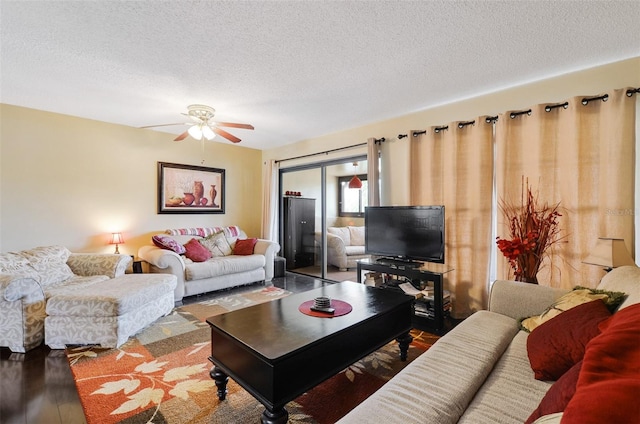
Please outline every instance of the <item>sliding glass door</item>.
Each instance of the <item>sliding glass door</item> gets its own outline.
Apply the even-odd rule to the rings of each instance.
[[[347,158],[295,166],[280,169],[280,234],[281,254],[286,260],[287,271],[338,281],[355,280],[356,274],[353,262],[346,266],[346,251],[354,250],[350,245],[350,238],[345,236],[351,227],[364,226],[364,208],[368,199],[367,168],[366,156],[361,155]],[[342,233],[344,241],[333,239],[336,233]]]

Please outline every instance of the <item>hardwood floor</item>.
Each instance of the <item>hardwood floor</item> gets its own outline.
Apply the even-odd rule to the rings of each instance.
[[[23,354],[14,354],[6,348],[0,348],[0,424],[82,424],[86,422],[82,408],[64,351],[60,350],[51,350],[44,345]],[[289,273],[284,277],[273,279],[272,284],[295,293],[311,290],[332,283],[315,278]],[[183,299],[186,304],[252,289],[258,284],[256,284]]]

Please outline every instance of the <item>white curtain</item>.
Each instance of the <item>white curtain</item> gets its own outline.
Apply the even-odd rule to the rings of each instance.
[[[380,161],[381,149],[379,144],[375,142],[376,138],[369,138],[367,141],[367,159],[368,173],[367,177],[368,187],[368,204],[371,206],[380,206]]]
[[[263,163],[263,200],[262,229],[262,238],[268,240],[278,242],[278,185],[279,163],[272,159]]]

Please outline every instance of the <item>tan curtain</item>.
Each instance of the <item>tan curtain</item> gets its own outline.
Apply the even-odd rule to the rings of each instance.
[[[376,138],[369,138],[367,141],[367,165],[368,173],[367,177],[368,187],[368,206],[380,206],[380,172],[379,165],[381,152],[380,145],[375,142]]]
[[[486,309],[490,259],[491,239],[493,176],[493,125],[487,122],[485,117],[479,117],[472,124],[459,127],[457,122],[450,123],[447,129],[436,132],[434,127],[427,130],[425,134],[414,136],[415,131],[410,132],[410,200],[412,205],[444,204],[445,208],[445,264],[455,270],[445,275],[445,288],[452,294],[452,315],[458,318],[467,316],[477,310]]]
[[[530,114],[521,114],[512,119],[509,112],[499,116],[496,132],[496,182],[498,200],[520,201],[523,178],[528,179],[529,184],[538,194],[539,201],[554,204],[560,202],[563,213],[559,224],[566,239],[555,245],[538,275],[540,285],[567,288],[579,285],[595,287],[603,274],[602,268],[580,262],[595,244],[598,237],[624,238],[628,249],[633,254],[634,239],[633,216],[629,213],[634,207],[635,119],[635,98],[626,96],[625,90],[616,90],[608,95],[608,101],[592,100],[586,105],[581,104],[584,96],[569,99],[567,108],[557,107],[545,112],[545,105],[532,106]],[[498,251],[498,278],[512,278],[511,270],[504,256]],[[498,212],[498,235],[508,237],[508,232],[502,214]]]

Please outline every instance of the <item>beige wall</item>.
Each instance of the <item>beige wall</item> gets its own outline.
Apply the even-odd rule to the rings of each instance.
[[[635,87],[640,86],[640,57],[539,81],[526,83],[519,86],[505,89],[477,97],[443,105],[392,119],[307,140],[285,147],[264,151],[262,156],[266,159],[281,159],[323,151],[365,142],[370,137],[380,138],[385,137],[387,141],[383,145],[381,201],[382,205],[407,205],[409,200],[408,185],[408,139],[397,140],[397,134],[407,134],[410,130],[423,130],[431,126],[447,124],[456,121],[470,120],[483,115],[495,115],[510,110],[526,109],[534,104],[560,102],[574,96],[599,94],[608,90],[630,86]],[[352,149],[331,155],[349,156],[366,150]],[[325,155],[303,159],[307,162],[327,159]],[[291,162],[283,162],[282,167],[290,166]],[[468,78],[473,78],[472,68]]]
[[[203,151],[201,143],[191,139],[178,143],[172,141],[174,135],[1,104],[0,112],[0,252],[13,251],[41,245],[61,244],[76,252],[112,252],[115,248],[106,244],[110,232],[122,232],[126,242],[120,249],[121,253],[136,254],[138,247],[150,242],[150,236],[169,228],[205,226],[239,225],[251,236],[260,236],[261,208],[261,152],[223,142],[206,142]],[[157,214],[157,165],[159,161],[226,169],[226,214],[183,214],[177,215]]]

